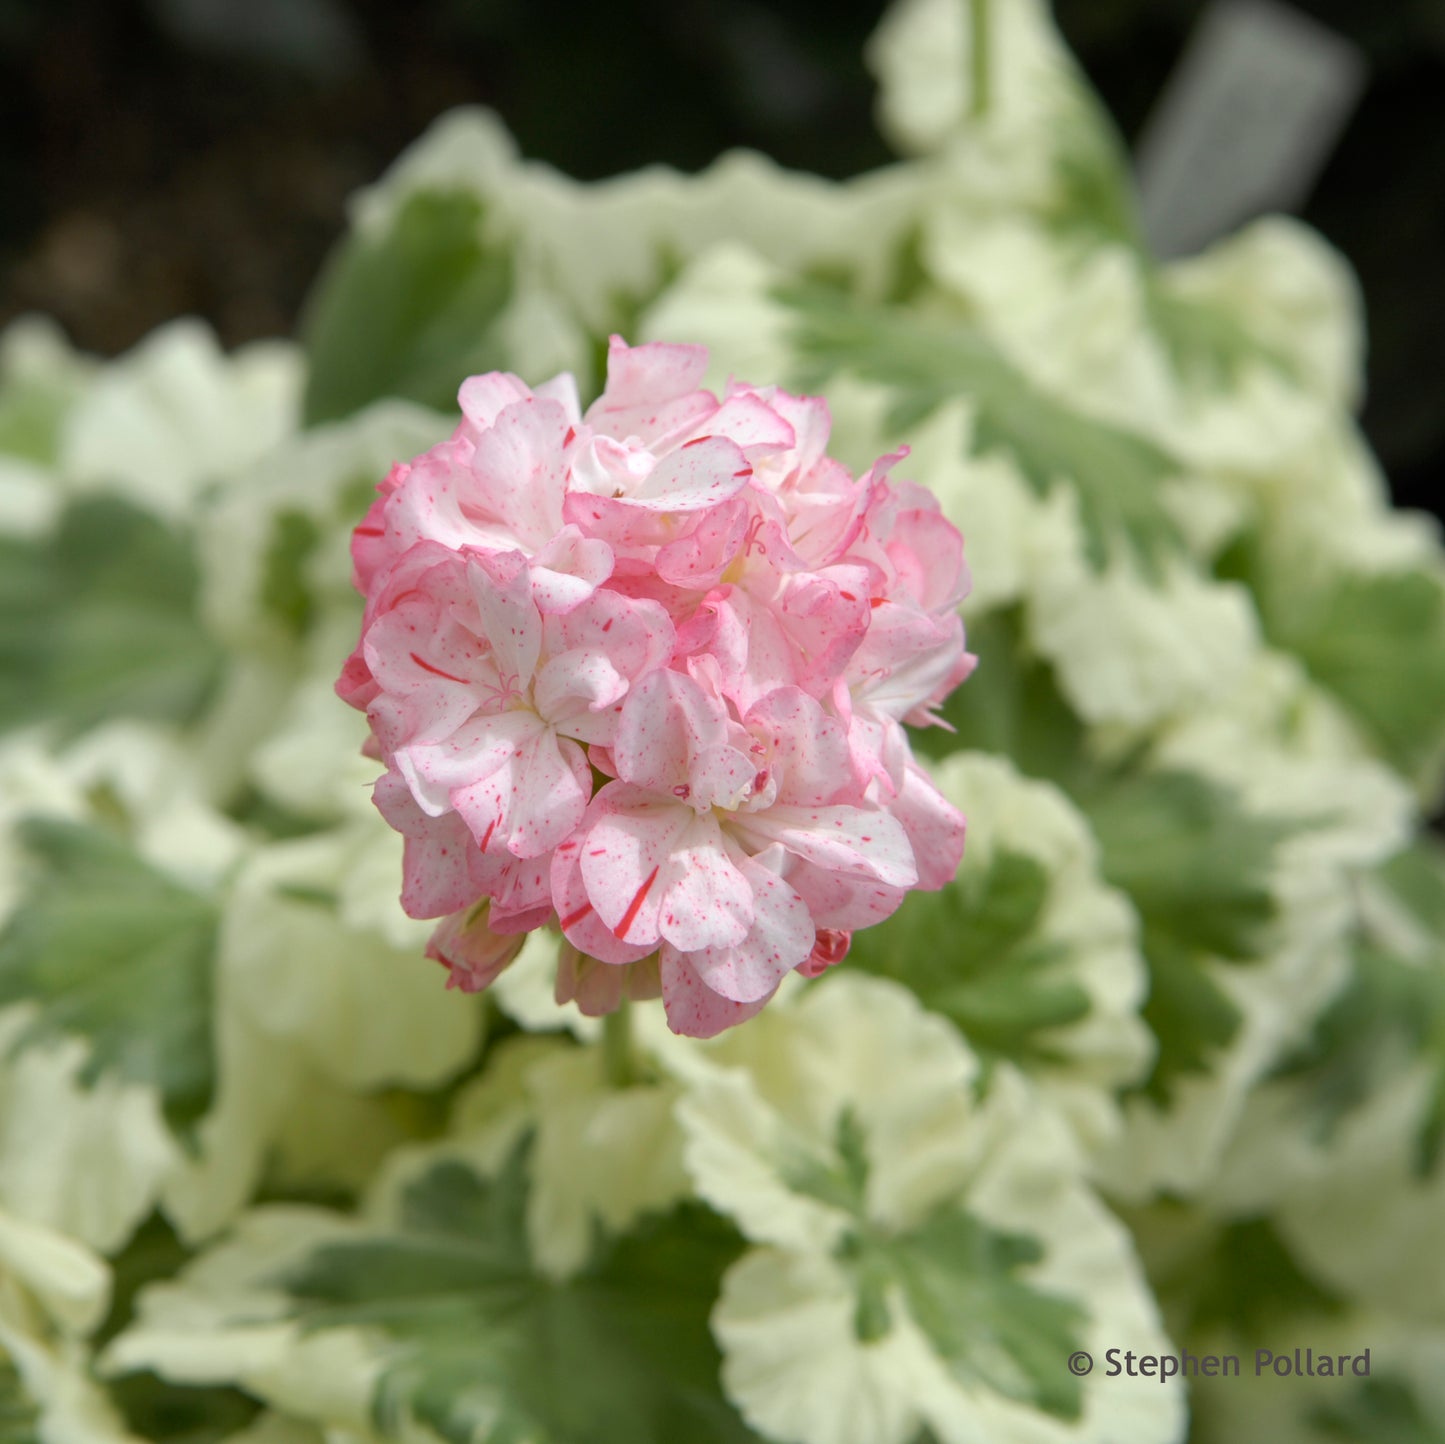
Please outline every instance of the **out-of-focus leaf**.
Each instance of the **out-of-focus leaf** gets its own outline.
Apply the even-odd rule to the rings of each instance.
[[[1269,884],[1275,849],[1302,824],[1252,815],[1232,789],[1193,773],[1103,766],[1085,752],[1084,730],[1058,692],[1046,664],[1027,655],[1017,614],[1001,611],[970,627],[970,646],[983,660],[972,684],[952,694],[943,715],[957,729],[952,735],[937,728],[913,734],[921,750],[946,753],[959,747],[1006,753],[1024,773],[1051,780],[1064,789],[1087,815],[1101,846],[1104,879],[1127,893],[1140,915],[1142,948],[1150,969],[1150,992],[1143,1013],[1161,1046],[1148,1089],[1162,1099],[1178,1074],[1205,1071],[1213,1052],[1230,1042],[1242,1018],[1205,968],[1208,957],[1243,964],[1256,957],[1277,908]],[[956,937],[966,934],[969,918],[958,922]],[[854,946],[870,947],[865,932]]]
[[[789,287],[776,292],[776,299],[796,314],[791,340],[799,359],[796,385],[817,390],[833,375],[844,372],[897,390],[898,396],[889,418],[890,429],[904,433],[948,400],[965,396],[975,408],[973,448],[978,454],[1001,453],[1011,461],[1038,495],[1046,496],[1057,486],[1071,486],[1076,494],[1090,563],[1101,572],[1121,550],[1132,553],[1146,577],[1155,578],[1167,557],[1184,554],[1184,537],[1164,504],[1164,482],[1181,474],[1182,466],[1153,440],[1076,411],[1029,382],[978,328],[961,319],[946,320],[892,308],[865,305],[825,287]]]
[[[1104,850],[1104,873],[1110,882],[1130,893],[1146,924],[1175,939],[1231,961],[1246,961],[1258,953],[1262,932],[1276,912],[1269,879],[1276,849],[1299,825],[1252,815],[1232,789],[1195,773],[1159,770],[1120,776],[1085,791],[1080,798]]]
[[[724,1270],[737,1254],[741,1241],[714,1216],[693,1205],[645,1225],[635,1234],[603,1247],[590,1266],[565,1284],[547,1281],[532,1270],[525,1226],[525,1151],[523,1147],[495,1180],[486,1180],[461,1162],[439,1161],[409,1183],[392,1229],[371,1237],[322,1245],[277,1283],[295,1299],[292,1314],[308,1332],[359,1325],[382,1330],[393,1343],[374,1398],[375,1428],[393,1438],[412,1417],[455,1444],[531,1440],[546,1444],[667,1444],[677,1440],[745,1442],[753,1437],[722,1397],[717,1382],[719,1358],[706,1324]]]
[[[506,367],[506,350],[494,326],[512,294],[512,260],[508,251],[484,239],[484,205],[476,195],[461,191],[421,191],[403,202],[384,233],[355,232],[330,261],[309,303],[303,329],[310,368],[303,412],[307,425],[342,418],[383,397],[403,397],[446,412],[454,410],[459,382],[468,375]]]
[[[263,608],[297,637],[304,635],[315,612],[315,601],[305,579],[304,568],[321,541],[321,531],[315,520],[303,511],[284,511],[276,517],[265,557],[260,599]]]
[[[1075,94],[1073,123],[1058,126],[1055,139],[1056,195],[1040,218],[1045,227],[1062,236],[1076,236],[1093,243],[1115,243],[1139,250],[1143,243],[1130,167],[1124,146],[1106,109],[1088,89],[1080,85]]]
[[[1344,1117],[1376,1093],[1389,1071],[1409,1059],[1428,1058],[1432,1064],[1434,1081],[1416,1148],[1416,1170],[1422,1176],[1432,1173],[1445,1149],[1445,850],[1423,839],[1381,867],[1375,875],[1397,904],[1411,912],[1425,942],[1421,953],[1408,955],[1367,931],[1356,949],[1351,981],[1317,1023],[1307,1043],[1280,1069],[1281,1075],[1306,1083],[1311,1111],[1323,1136],[1328,1138]]]
[[[1314,1427],[1327,1438],[1346,1444],[1439,1444],[1440,1434],[1437,1424],[1423,1412],[1409,1386],[1396,1378],[1372,1378],[1352,1389],[1343,1400],[1318,1406],[1311,1418]]]
[[[1376,740],[1388,761],[1407,776],[1414,776],[1433,759],[1445,738],[1445,580],[1419,569],[1368,574],[1342,573],[1317,586],[1300,585],[1285,575],[1256,587],[1265,630],[1273,643],[1298,655],[1318,683],[1335,693]]]
[[[142,1288],[175,1274],[187,1259],[189,1251],[165,1216],[158,1209],[140,1225],[123,1248],[111,1260],[112,1293],[109,1312],[96,1333],[95,1342],[98,1348],[119,1333],[131,1320],[137,1295]]]
[[[41,464],[49,464],[55,456],[61,424],[71,399],[61,390],[50,391],[35,387],[14,385],[0,388],[0,453],[18,457]]]
[[[1178,1075],[1206,1071],[1212,1053],[1229,1042],[1240,1024],[1240,1014],[1206,970],[1208,959],[1243,964],[1258,958],[1277,909],[1270,883],[1275,849],[1304,824],[1250,813],[1234,790],[1197,774],[1159,770],[1103,777],[1075,794],[1100,840],[1104,878],[1129,894],[1141,917],[1143,949],[1151,974],[1150,994],[1142,1013],[1159,1040],[1159,1054],[1146,1090],[1165,1099]]]
[[[0,538],[0,729],[53,719],[76,730],[118,714],[186,720],[203,701],[217,673],[218,652],[193,616],[198,577],[187,540],[154,517],[112,496],[77,501],[66,510],[56,537],[39,542]]]
[[[1166,1294],[1183,1289],[1191,1295],[1189,1306],[1190,1329],[1229,1329],[1246,1338],[1268,1336],[1266,1331],[1303,1317],[1324,1318],[1340,1314],[1347,1308],[1343,1300],[1302,1270],[1268,1218],[1260,1217],[1233,1221],[1220,1227],[1210,1239],[1207,1254],[1190,1253],[1187,1266],[1160,1283]]]
[[[14,1365],[9,1359],[0,1357],[0,1444],[42,1444],[39,1429],[39,1411]]]
[[[1203,1074],[1209,1070],[1213,1055],[1231,1043],[1243,1019],[1239,1009],[1203,968],[1200,952],[1165,933],[1145,927],[1141,943],[1150,971],[1150,993],[1141,1012],[1159,1044],[1157,1064],[1146,1086],[1149,1093],[1160,1101],[1168,1101],[1174,1079],[1183,1074]]]
[[[1287,359],[1252,335],[1233,312],[1174,292],[1152,279],[1145,292],[1149,321],[1182,384],[1217,391],[1235,387],[1248,367],[1261,364],[1288,376],[1292,371]]]
[[[215,1387],[190,1387],[164,1380],[152,1373],[142,1371],[111,1382],[108,1392],[131,1430],[148,1444],[224,1444],[253,1422],[261,1410],[258,1402],[240,1390]]]
[[[916,894],[887,922],[856,934],[848,962],[901,982],[914,990],[929,1009],[949,1017],[983,1058],[1002,1057],[1022,1064],[1055,1056],[1035,1035],[1076,1021],[1089,1014],[1090,999],[1080,984],[1067,976],[1067,949],[1037,931],[1048,893],[1048,872],[1037,860],[999,849],[986,869],[963,868],[957,879],[938,892]]]
[[[1066,787],[1086,766],[1083,727],[1058,689],[1047,663],[1028,653],[1017,608],[994,612],[968,624],[969,647],[981,660],[970,686],[956,689],[943,704],[942,715],[953,730],[930,728],[911,732],[913,747],[926,755],[940,758],[960,749],[1006,755],[1024,775],[1055,781]]]
[[[79,1081],[89,1087],[108,1075],[158,1090],[168,1121],[178,1130],[188,1129],[210,1109],[215,1083],[215,1061],[211,1037],[212,963],[217,925],[215,905],[156,872],[119,841],[91,826],[38,818],[22,825],[21,833],[38,866],[28,897],[0,937],[0,1006],[30,1002],[38,1011],[15,1045],[21,1048],[72,1035],[86,1040],[91,1051]]]

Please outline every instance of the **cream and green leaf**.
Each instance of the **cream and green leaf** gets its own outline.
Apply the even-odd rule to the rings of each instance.
[[[218,920],[215,902],[180,885],[141,860],[125,843],[93,826],[37,818],[20,829],[36,865],[29,899],[14,915],[0,939],[0,1007],[23,1005],[33,1010],[28,1023],[11,1044],[11,1054],[79,1037],[89,1050],[78,1081],[92,1087],[107,1078],[156,1091],[169,1124],[184,1138],[211,1106],[217,1077],[211,1033],[213,960]]]
[[[1432,778],[1445,748],[1445,570],[1424,568],[1359,571],[1310,565],[1284,566],[1279,558],[1269,564],[1246,539],[1222,560],[1252,588],[1266,635],[1277,646],[1298,656],[1313,678],[1342,702],[1392,766],[1409,778]]]
[[[459,377],[506,367],[508,357],[494,326],[512,294],[513,259],[510,248],[487,238],[485,206],[476,195],[460,190],[422,190],[405,200],[383,234],[354,233],[330,262],[310,302],[304,328],[309,365],[304,411],[308,425],[342,418],[381,398],[398,397],[445,410],[453,406]]]
[[[1056,1116],[1039,1106],[1018,1074],[1003,1064],[988,1079],[955,1030],[895,982],[842,973],[780,1004],[704,1051],[715,1073],[699,1076],[679,1106],[688,1168],[698,1192],[757,1245],[728,1272],[713,1323],[726,1355],[723,1379],[748,1420],[765,1433],[813,1444],[906,1444],[926,1424],[942,1437],[1102,1439],[1112,1407],[1133,1408],[1128,1394],[1096,1394],[1067,1369],[1067,1358],[1106,1328],[1133,1336],[1156,1327],[1120,1235],[1082,1185],[1081,1156]],[[1179,1404],[1166,1389],[1133,1438],[1166,1438]],[[1112,1282],[1095,1292],[1084,1280],[1106,1255]]]
[[[41,1444],[39,1424],[40,1414],[39,1407],[27,1389],[13,1363],[7,1359],[0,1362],[0,1444]]]
[[[527,1439],[549,1444],[665,1444],[680,1438],[742,1444],[752,1437],[717,1389],[718,1354],[706,1323],[721,1275],[741,1246],[732,1229],[694,1204],[645,1222],[631,1235],[599,1245],[585,1269],[561,1284],[535,1271],[526,1231],[528,1143],[524,1139],[492,1177],[454,1156],[416,1159],[407,1177],[365,1223],[317,1210],[265,1209],[244,1220],[235,1238],[141,1300],[139,1323],[112,1348],[113,1368],[146,1368],[193,1383],[236,1383],[302,1419],[374,1431],[382,1439],[404,1438],[415,1424],[454,1444],[504,1444]]]
[[[191,718],[210,693],[221,656],[196,620],[197,570],[189,537],[116,495],[76,500],[65,511],[54,535],[39,540],[0,538],[0,730],[47,720],[76,731],[119,714],[183,721]]]
[[[1369,899],[1359,930],[1350,982],[1316,1025],[1306,1044],[1282,1064],[1277,1077],[1301,1087],[1316,1136],[1327,1145],[1344,1118],[1372,1097],[1388,1073],[1425,1063],[1431,1075],[1414,1145],[1414,1166],[1418,1176],[1427,1179],[1440,1164],[1445,1143],[1445,946],[1440,942],[1445,921],[1445,850],[1425,836],[1384,864],[1367,884]]]
[[[1153,1045],[1138,1013],[1148,983],[1135,914],[1125,896],[1103,882],[1099,850],[1084,817],[1054,785],[1021,777],[1002,757],[957,751],[934,768],[936,784],[969,819],[969,842],[956,878],[938,892],[915,894],[888,923],[855,934],[848,964],[906,983],[929,1008],[952,1020],[986,1066],[1005,1059],[1026,1071],[1092,1144],[1109,1135],[1118,1125],[1114,1094],[1148,1072]]]
[[[1153,1097],[1166,1101],[1174,1082],[1182,1075],[1207,1071],[1212,1054],[1230,1042],[1242,1019],[1237,1006],[1220,990],[1207,965],[1214,960],[1245,965],[1264,957],[1279,906],[1271,886],[1271,867],[1278,848],[1304,824],[1288,818],[1261,816],[1248,810],[1236,791],[1201,774],[1175,770],[1145,771],[1082,792],[1078,799],[1100,841],[1105,878],[1128,894],[1141,916],[1141,945],[1150,966],[1151,987],[1142,1013],[1159,1041],[1159,1056],[1146,1086]]]
[[[1014,367],[985,331],[964,317],[941,317],[903,309],[871,306],[824,287],[783,287],[774,297],[794,315],[791,341],[796,357],[794,383],[805,389],[817,389],[842,372],[887,387],[894,397],[887,424],[891,433],[901,436],[946,402],[963,395],[975,409],[971,450],[981,455],[997,452],[1006,455],[1040,498],[1064,486],[1075,492],[1089,561],[1096,571],[1104,570],[1111,558],[1129,555],[1146,576],[1157,578],[1166,559],[1184,554],[1184,540],[1163,499],[1163,485],[1184,470],[1166,450],[1143,435],[1081,413],[1035,385]]]
[[[1082,812],[1097,842],[1102,878],[1127,896],[1140,917],[1139,945],[1149,968],[1149,992],[1141,1013],[1158,1040],[1158,1054],[1146,1088],[1163,1102],[1179,1076],[1206,1072],[1213,1057],[1233,1039],[1243,1019],[1238,1006],[1219,986],[1212,970],[1217,962],[1242,965],[1263,958],[1278,908],[1270,876],[1279,847],[1306,824],[1292,818],[1262,814],[1246,805],[1238,790],[1194,770],[1147,768],[1138,755],[1107,763],[1089,746],[1088,735],[1061,696],[1049,666],[1028,649],[1017,612],[994,613],[970,629],[970,645],[988,659],[992,685],[970,707],[967,687],[954,694],[943,713],[954,730],[916,733],[921,748],[951,757],[970,749],[1005,754],[1021,771],[1055,782]]]
[[[951,1018],[980,1055],[1010,1058],[1022,1064],[1058,1062],[1058,1054],[1039,1035],[1081,1020],[1090,1010],[1089,994],[1067,974],[1068,944],[1038,935],[1050,881],[1045,865],[1023,854],[999,851],[985,868],[969,868],[941,892],[914,897],[889,926],[859,933],[849,954],[849,964],[908,984],[932,1010]]]

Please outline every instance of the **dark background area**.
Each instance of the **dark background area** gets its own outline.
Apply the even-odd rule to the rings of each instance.
[[[0,0],[0,324],[29,309],[53,314],[82,348],[115,355],[166,319],[189,312],[209,319],[227,344],[292,331],[305,292],[343,226],[346,194],[374,178],[437,114],[466,101],[498,110],[526,153],[580,178],[599,178],[658,160],[692,171],[733,145],[759,148],[786,165],[846,177],[890,157],[872,122],[873,86],[860,54],[883,9],[882,3],[752,3],[748,0],[619,0],[600,6],[473,0]],[[1349,37],[1365,53],[1369,86],[1304,213],[1355,265],[1366,291],[1371,341],[1366,427],[1402,503],[1442,511],[1445,458],[1445,0],[1299,0],[1298,8]],[[1129,140],[1134,139],[1204,7],[1203,0],[1055,0],[1058,20]]]

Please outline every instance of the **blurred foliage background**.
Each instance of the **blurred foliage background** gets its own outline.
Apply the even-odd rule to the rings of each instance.
[[[124,351],[160,322],[185,312],[209,319],[227,345],[292,331],[309,285],[343,225],[345,196],[377,175],[436,116],[458,103],[479,102],[498,110],[525,153],[586,180],[660,161],[692,171],[731,146],[757,147],[785,165],[843,178],[890,158],[872,120],[873,85],[860,54],[884,7],[875,0],[616,0],[611,5],[529,4],[524,0],[125,0],[0,0],[0,324],[30,309],[57,316],[80,347],[108,355]],[[1297,8],[1351,39],[1370,67],[1366,93],[1303,214],[1351,259],[1364,287],[1371,341],[1365,427],[1402,505],[1445,509],[1445,350],[1437,341],[1445,318],[1445,0],[1302,0]],[[1061,28],[1132,143],[1205,8],[1204,0],[1055,0]]]

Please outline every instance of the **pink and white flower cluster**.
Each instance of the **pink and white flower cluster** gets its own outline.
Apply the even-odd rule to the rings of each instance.
[[[584,414],[569,374],[533,389],[502,372],[467,379],[459,391],[463,420],[451,438],[389,473],[353,539],[354,579],[366,602],[362,634],[336,689],[369,717],[376,754],[388,765],[374,794],[381,812],[405,837],[403,904],[412,916],[442,918],[430,949],[467,991],[485,986],[515,956],[527,931],[554,922],[565,937],[557,991],[594,1014],[660,991],[673,1030],[706,1037],[757,1012],[792,969],[812,976],[844,955],[852,931],[891,915],[911,887],[937,888],[955,876],[965,823],[913,760],[903,724],[935,723],[934,708],[972,669],[957,608],[968,587],[960,536],[925,489],[888,478],[902,451],[856,479],[824,453],[831,423],[823,401],[734,383],[721,400],[701,387],[705,349],[661,343],[630,347],[613,337],[604,394]]]

